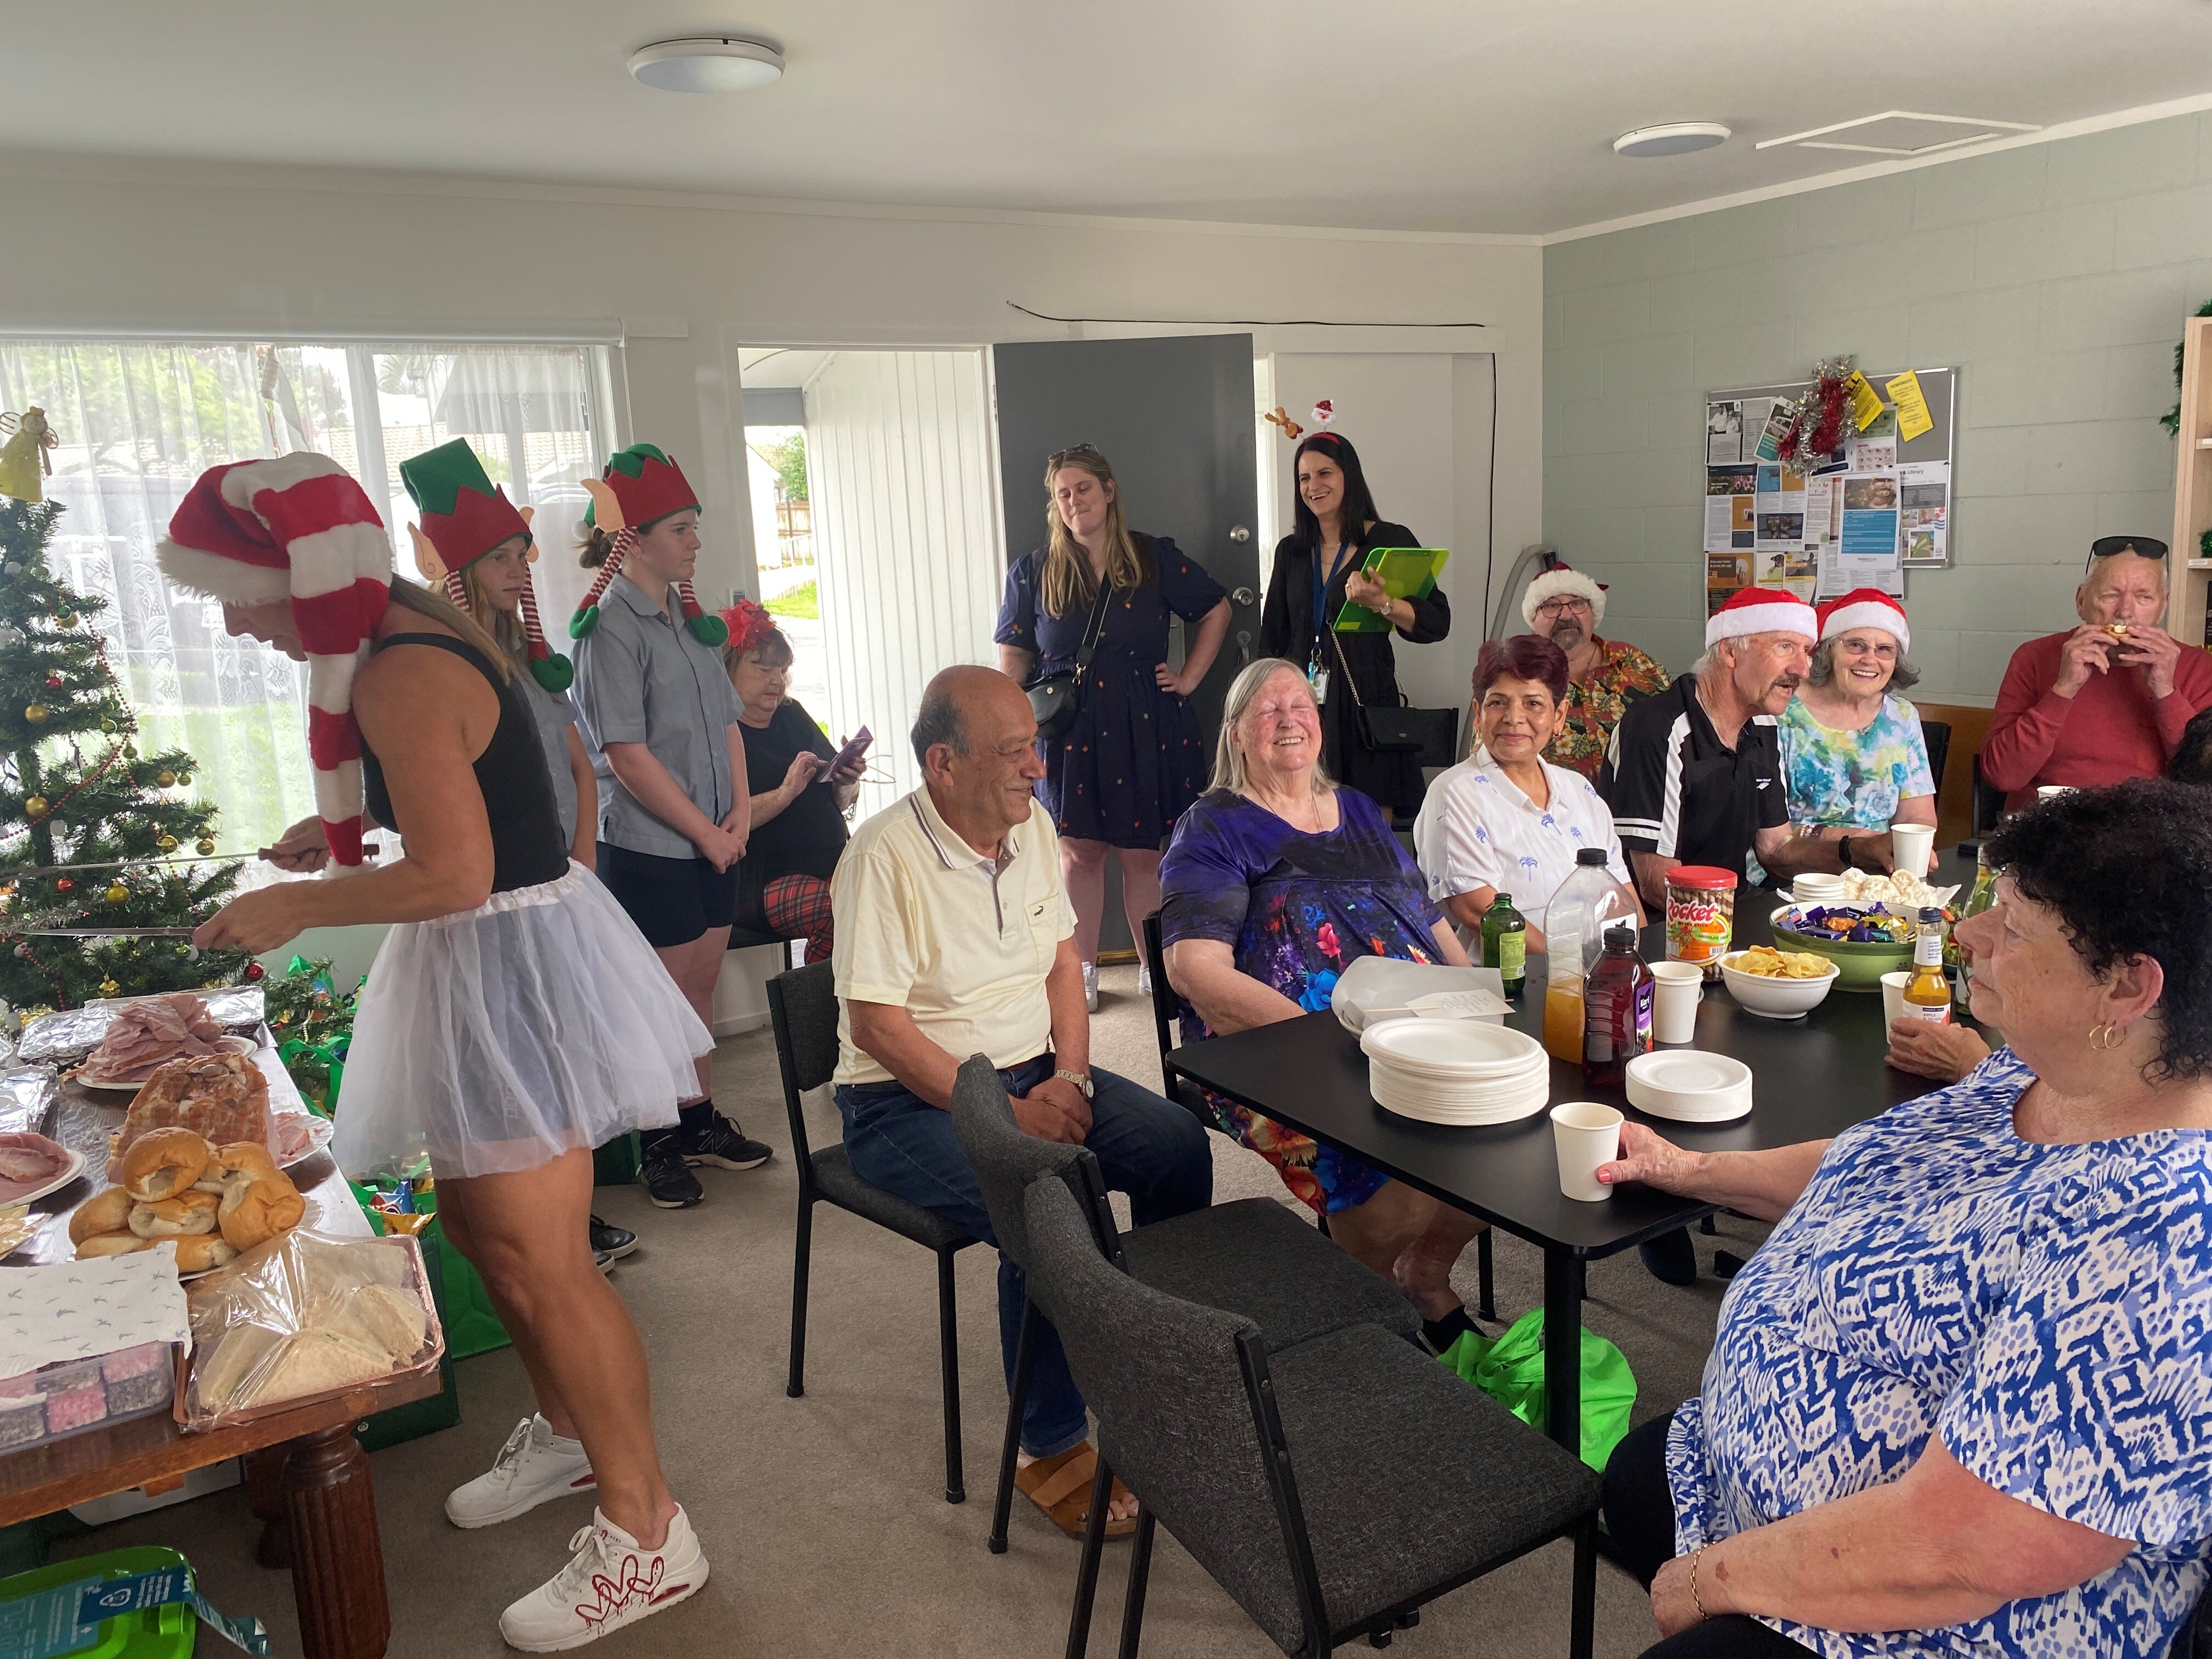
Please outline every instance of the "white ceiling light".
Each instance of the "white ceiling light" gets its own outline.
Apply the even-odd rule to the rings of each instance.
[[[769,85],[781,77],[784,70],[784,57],[779,49],[765,42],[734,36],[684,38],[661,41],[640,48],[629,58],[629,72],[641,83],[657,89],[691,93],[743,92]]]
[[[1711,122],[1686,122],[1660,125],[1638,129],[1621,135],[1612,144],[1616,155],[1638,158],[1669,156],[1698,151],[1723,143],[1731,135],[1731,130],[1725,125]]]

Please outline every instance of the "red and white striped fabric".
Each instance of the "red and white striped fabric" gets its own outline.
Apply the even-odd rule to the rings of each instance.
[[[330,458],[302,451],[282,458],[219,465],[201,475],[173,516],[156,556],[164,573],[179,586],[237,605],[289,603],[309,665],[309,743],[318,810],[337,870],[356,869],[362,862],[363,806],[359,730],[351,710],[351,685],[388,602],[394,560],[380,518],[356,481]]]

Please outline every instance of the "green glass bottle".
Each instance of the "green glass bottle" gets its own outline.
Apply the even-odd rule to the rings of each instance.
[[[1960,921],[1969,920],[1989,908],[1994,902],[1995,872],[1990,861],[1988,845],[1985,841],[1979,850],[1976,872],[1968,896],[1958,914]],[[1954,926],[1948,947],[1954,954],[1962,991],[1971,983],[1972,971],[1971,953],[1957,945]]]
[[[1510,1000],[1519,998],[1525,982],[1526,921],[1513,907],[1510,894],[1500,891],[1483,915],[1480,931],[1482,955],[1481,965],[1500,970],[1504,995]]]

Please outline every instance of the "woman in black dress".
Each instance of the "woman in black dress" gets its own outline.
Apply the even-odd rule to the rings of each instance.
[[[1110,464],[1088,443],[1052,454],[1046,471],[1048,544],[1011,565],[996,632],[1001,670],[1019,682],[1072,669],[1086,638],[1096,640],[1071,727],[1059,738],[1040,738],[1048,774],[1035,787],[1059,834],[1064,883],[1073,908],[1087,1003],[1096,1009],[1096,965],[1109,855],[1120,865],[1124,908],[1133,938],[1158,904],[1161,848],[1181,815],[1206,785],[1206,755],[1189,696],[1214,663],[1231,613],[1222,586],[1167,539],[1128,532]],[[1170,612],[1194,626],[1180,672],[1166,663]],[[1140,992],[1150,992],[1148,972],[1139,967]]]
[[[1380,580],[1365,575],[1361,567],[1370,550],[1424,545],[1406,526],[1379,520],[1356,451],[1347,440],[1326,430],[1306,437],[1296,453],[1296,529],[1278,544],[1262,617],[1261,655],[1285,658],[1303,666],[1321,696],[1325,767],[1331,775],[1395,811],[1409,814],[1419,809],[1425,787],[1416,751],[1370,750],[1364,740],[1358,717],[1360,707],[1395,708],[1401,701],[1389,633],[1336,633],[1330,624],[1347,601],[1386,615],[1398,634],[1410,643],[1428,644],[1445,639],[1451,623],[1448,599],[1439,586],[1418,601],[1389,599]]]

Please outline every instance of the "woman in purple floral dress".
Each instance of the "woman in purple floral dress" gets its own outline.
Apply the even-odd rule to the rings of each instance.
[[[1331,784],[1321,767],[1321,718],[1305,677],[1286,659],[1263,659],[1242,670],[1228,695],[1212,787],[1180,819],[1162,866],[1162,930],[1170,981],[1184,1000],[1185,1040],[1221,1035],[1327,1009],[1341,969],[1364,954],[1465,966],[1468,958],[1379,806],[1363,793]],[[1448,1280],[1453,1262],[1481,1224],[1336,1151],[1209,1092],[1206,1097],[1222,1129],[1273,1163],[1292,1193],[1329,1221],[1333,1237],[1357,1258],[1405,1290],[1439,1343],[1473,1326]]]

